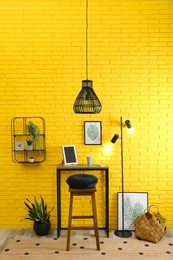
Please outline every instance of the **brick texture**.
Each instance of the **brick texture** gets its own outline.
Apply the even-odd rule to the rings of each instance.
[[[93,154],[95,164],[108,164],[110,169],[110,228],[117,228],[117,192],[121,191],[121,174],[120,141],[113,145],[109,142],[115,133],[120,134],[120,115],[124,119],[130,119],[136,131],[129,136],[124,128],[124,158],[125,192],[148,192],[149,204],[157,204],[161,213],[168,217],[168,227],[173,227],[173,162],[172,158],[173,150],[173,122],[172,118],[173,104],[173,2],[169,0],[125,0],[111,1],[95,0],[89,1],[89,77],[94,83],[94,89],[103,104],[102,112],[97,115],[78,115],[73,113],[73,104],[76,97],[81,88],[81,81],[85,79],[85,1],[39,0],[21,1],[9,0],[0,2],[0,153],[0,228],[24,228],[31,227],[33,223],[23,220],[26,215],[26,211],[23,203],[26,197],[31,199],[35,196],[42,195],[50,208],[55,206],[51,216],[52,227],[56,227],[56,165],[62,162],[61,144],[76,144],[79,162],[85,163],[87,154]],[[44,163],[37,165],[14,164],[12,160],[11,147],[11,119],[16,116],[42,116],[46,122],[46,136],[47,158]],[[102,145],[84,145],[84,121],[102,121]],[[105,222],[104,209],[104,179],[101,173],[96,173],[99,178],[97,197],[97,205],[99,224],[101,228]],[[67,226],[68,203],[69,194],[65,180],[70,173],[66,173],[62,179],[62,196],[63,212],[62,226]]]

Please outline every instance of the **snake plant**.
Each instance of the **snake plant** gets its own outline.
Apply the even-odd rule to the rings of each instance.
[[[48,212],[47,207],[47,203],[46,205],[43,198],[40,194],[40,200],[41,198],[40,204],[37,200],[35,196],[34,197],[34,203],[32,203],[27,197],[26,200],[24,203],[28,211],[28,217],[25,218],[25,219],[42,224],[47,223],[50,221],[50,213],[54,208],[54,207],[50,210]]]

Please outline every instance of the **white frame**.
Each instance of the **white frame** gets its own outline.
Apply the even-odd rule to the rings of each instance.
[[[101,121],[84,121],[84,144],[87,145],[101,145],[102,143],[102,125]],[[90,134],[93,135],[93,134],[95,135],[92,139],[92,135],[91,137]],[[94,133],[95,132],[95,128],[98,132]]]
[[[75,145],[63,145],[62,148],[62,150],[64,162],[65,165],[74,165],[78,164],[78,160],[77,156],[76,149]],[[67,150],[69,147],[72,152],[72,156],[74,160],[70,160],[69,162],[69,157],[68,159],[67,155],[68,157]]]
[[[23,151],[24,149],[24,142],[22,141],[15,141],[15,151]]]
[[[131,231],[135,230],[134,223],[134,221],[137,217],[138,216],[144,213],[144,212],[148,207],[148,192],[124,192],[124,230],[131,230]],[[118,200],[118,230],[122,230],[122,192],[118,192],[117,196]],[[131,213],[131,218],[129,218],[129,208]],[[127,216],[126,213],[126,209],[127,211]],[[135,209],[137,210],[135,213]],[[127,208],[126,206],[127,204]],[[131,206],[131,210],[130,208]]]

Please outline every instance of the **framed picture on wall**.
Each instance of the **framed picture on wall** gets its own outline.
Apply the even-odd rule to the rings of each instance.
[[[101,145],[102,143],[102,126],[101,121],[85,121],[84,124],[84,144],[87,145]]]
[[[22,141],[16,141],[15,144],[15,151],[23,151],[24,149],[24,142]]]
[[[124,192],[124,230],[131,230],[131,231],[135,230],[134,224],[133,224],[135,219],[139,216],[144,213],[145,209],[149,208],[148,207],[148,193],[146,192]],[[118,192],[117,197],[118,195],[118,230],[122,230],[122,192]]]

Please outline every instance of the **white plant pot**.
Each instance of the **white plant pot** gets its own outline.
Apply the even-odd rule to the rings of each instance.
[[[34,158],[29,158],[28,162],[29,161],[31,163],[35,162],[34,161]]]
[[[27,145],[26,148],[26,150],[30,151],[33,150],[33,146],[31,145]]]

